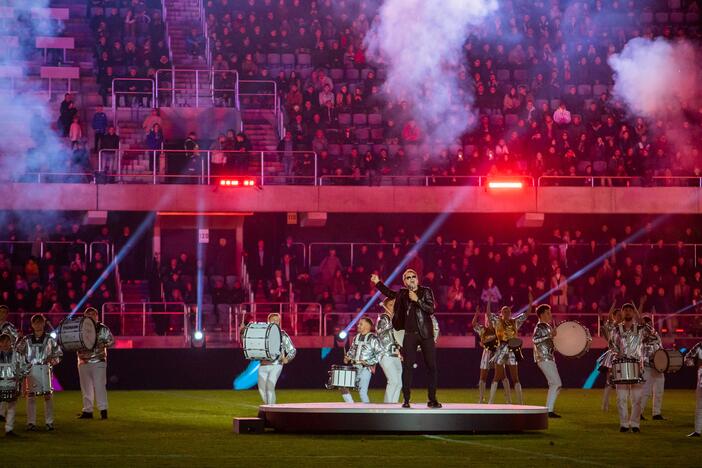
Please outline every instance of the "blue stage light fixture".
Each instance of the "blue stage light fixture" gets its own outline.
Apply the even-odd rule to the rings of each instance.
[[[338,337],[341,340],[343,340],[347,338],[348,334],[349,333],[345,330],[343,330],[339,332]]]

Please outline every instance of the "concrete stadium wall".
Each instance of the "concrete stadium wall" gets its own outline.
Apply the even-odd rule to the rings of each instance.
[[[702,214],[702,189],[693,187],[649,188],[532,187],[517,191],[497,191],[479,187],[373,187],[283,186],[269,185],[259,188],[248,189],[242,188],[226,189],[215,186],[179,185],[78,184],[5,184],[0,187],[0,210],[54,210],[161,211],[188,212],[193,211],[262,212],[413,213],[437,213],[449,210],[460,213],[520,213],[524,212],[638,214],[657,213]]]

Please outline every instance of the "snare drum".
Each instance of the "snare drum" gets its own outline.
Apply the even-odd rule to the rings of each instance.
[[[611,382],[614,384],[636,384],[643,381],[640,363],[638,359],[630,358],[618,358],[613,360],[611,372]]]
[[[357,369],[353,366],[347,366],[333,365],[331,370],[329,372],[329,379],[327,385],[326,384],[327,389],[357,389]]]
[[[661,373],[673,373],[677,372],[682,368],[684,359],[682,354],[676,349],[657,349],[651,358],[650,363],[654,369]]]
[[[27,375],[26,384],[27,394],[30,396],[36,396],[52,394],[53,393],[52,382],[51,367],[48,365],[33,365],[28,376]]]
[[[96,323],[91,318],[82,316],[75,315],[66,319],[59,325],[57,337],[58,343],[64,351],[72,351],[91,350],[95,348],[97,337]]]
[[[281,346],[282,342],[281,333],[279,326],[273,323],[251,322],[246,327],[242,336],[243,347],[245,358],[251,360],[262,360],[273,361],[279,357],[281,353]]]
[[[575,321],[565,321],[556,326],[556,335],[553,339],[555,349],[562,355],[568,358],[579,358],[585,355],[589,350],[592,340],[591,334],[587,328]]]
[[[512,337],[507,342],[507,346],[514,355],[517,362],[523,361],[523,356],[521,348],[523,343],[521,338],[516,337]]]
[[[19,380],[15,378],[15,374],[9,362],[5,364],[0,364],[0,402],[13,401],[19,397],[20,393],[20,384]]]

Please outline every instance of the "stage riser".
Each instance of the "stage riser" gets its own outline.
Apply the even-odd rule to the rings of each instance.
[[[240,349],[213,349],[209,350],[193,349],[118,349],[109,351],[108,370],[108,388],[129,390],[138,389],[215,389],[232,388],[232,382],[248,365]],[[320,349],[301,349],[292,363],[286,365],[278,382],[278,388],[309,388],[322,389],[327,380],[327,373],[332,364],[341,364],[342,349],[335,349],[322,361]],[[439,349],[437,353],[439,388],[477,388],[481,349]],[[581,388],[594,368],[596,358],[601,354],[599,350],[576,360],[558,359],[558,366],[565,388]],[[546,386],[544,377],[533,361],[531,350],[524,350],[525,357],[520,366],[520,379],[524,388]],[[65,389],[79,389],[75,353],[68,353],[54,371]],[[684,367],[679,373],[666,375],[666,388],[693,388],[697,376],[693,368]],[[414,373],[413,387],[424,387],[427,380],[421,361]],[[379,365],[371,382],[372,389],[384,387],[386,380]],[[602,387],[604,379],[601,375],[596,382],[595,387]]]

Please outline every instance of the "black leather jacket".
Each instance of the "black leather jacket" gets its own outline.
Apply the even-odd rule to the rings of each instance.
[[[409,289],[403,287],[398,291],[394,291],[381,282],[377,282],[376,286],[379,291],[387,297],[395,300],[393,308],[393,328],[396,330],[405,330],[405,325],[406,319],[411,310],[414,310],[417,321],[417,328],[422,339],[433,338],[433,325],[430,316],[434,314],[434,299],[432,291],[430,288],[419,286],[416,292],[418,299],[416,302],[409,299]]]

